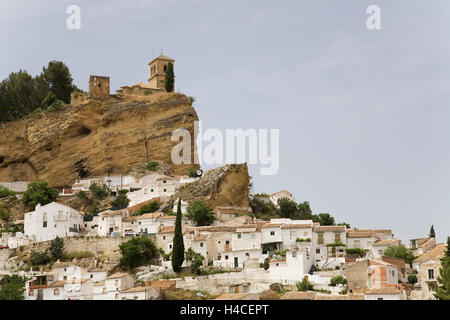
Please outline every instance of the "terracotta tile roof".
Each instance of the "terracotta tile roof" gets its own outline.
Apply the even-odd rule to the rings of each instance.
[[[91,279],[79,279],[75,280],[63,280],[57,281],[48,286],[51,287],[61,287],[65,284],[70,284],[85,283],[89,281],[91,281]]]
[[[124,272],[119,272],[115,273],[107,277],[106,279],[116,279],[121,278],[127,275],[129,275],[128,273]]]
[[[62,281],[57,281],[49,285],[49,287],[63,287],[64,285],[64,281],[60,280]]]
[[[280,223],[264,223],[266,224],[262,225],[262,228],[277,228],[282,226],[284,224]]]
[[[398,288],[394,287],[383,287],[385,288],[374,289],[370,289],[366,290],[365,294],[367,295],[378,294],[400,294],[401,292]]]
[[[392,264],[384,261],[380,260],[369,259],[369,266],[380,266],[384,265],[385,266],[396,266]]]
[[[332,294],[317,294],[314,298],[314,300],[347,300],[347,296],[346,295]]]
[[[99,281],[94,283],[94,286],[104,286],[105,285],[105,281],[103,280],[104,281]]]
[[[314,300],[314,296],[316,295],[316,292],[310,291],[304,292],[290,291],[292,292],[288,292],[279,298],[281,299],[279,300]]]
[[[127,289],[121,292],[121,293],[125,293],[142,292],[148,290],[152,288],[151,286],[137,286],[139,287],[135,287]]]
[[[413,262],[420,263],[430,260],[439,260],[443,258],[448,247],[444,244],[436,244],[432,249],[424,253],[414,260]]]
[[[249,293],[226,293],[228,294],[223,294],[216,298],[215,300],[239,300],[243,299],[249,295]]]
[[[163,54],[161,54],[161,55],[154,59],[148,64],[150,64],[156,60],[161,59],[159,60],[175,61],[175,60]]]
[[[176,216],[170,216],[166,215],[168,216],[160,216],[156,219],[159,220],[175,220],[176,218]]]
[[[158,231],[159,234],[174,233],[175,229],[175,226],[163,226],[165,227],[160,227]]]
[[[152,219],[163,218],[162,215],[164,213],[160,212],[154,212],[152,213],[148,213],[138,216],[136,216],[136,220],[141,220]]]
[[[382,240],[378,240],[372,244],[374,245],[372,246],[383,246],[400,245],[400,244],[401,241],[398,239],[383,239]]]
[[[342,232],[345,231],[345,226],[316,226],[318,227],[314,227],[313,230],[314,232],[319,231],[325,232],[342,231]]]
[[[283,229],[299,229],[312,228],[312,225],[308,224],[285,224],[280,228]]]
[[[357,230],[359,231],[347,232],[347,238],[377,238],[376,234],[372,231],[361,231]]]
[[[123,215],[125,212],[122,210],[117,210],[113,211],[111,210],[107,210],[102,212],[101,212],[98,214],[102,217],[110,216]]]

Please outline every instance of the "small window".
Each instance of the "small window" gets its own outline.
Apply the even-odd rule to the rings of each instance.
[[[60,290],[57,288],[55,288],[54,291],[54,295],[57,296],[60,294]]]
[[[241,235],[240,232],[237,236],[238,239],[241,239]]]
[[[154,189],[152,187],[151,192],[154,192]]]
[[[28,296],[34,296],[34,290],[29,290]]]
[[[226,241],[227,246],[230,242],[229,240],[226,240]]]
[[[320,254],[320,248],[316,248],[316,254]]]
[[[273,232],[272,230],[270,233],[271,236],[274,236],[275,234],[274,230]]]
[[[203,247],[203,242],[201,242],[200,245],[200,247]]]
[[[163,180],[164,185],[166,182],[166,180]]]
[[[163,236],[163,240],[166,240],[166,238],[167,237]]]
[[[228,260],[228,255],[225,255],[225,260]]]
[[[43,228],[47,228],[47,221],[43,221]]]
[[[167,192],[167,189],[163,189],[164,192]]]
[[[169,249],[172,249],[172,244],[170,244],[169,247]]]
[[[434,269],[428,269],[428,279],[433,280],[434,278]]]

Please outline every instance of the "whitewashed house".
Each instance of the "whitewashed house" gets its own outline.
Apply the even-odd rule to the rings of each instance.
[[[98,221],[98,236],[117,236],[122,235],[123,231],[122,224],[122,219],[126,216],[126,212],[122,210],[113,211],[111,210],[105,210],[107,211],[100,212],[98,216],[99,216]]]
[[[124,290],[120,292],[120,296],[121,300],[154,300],[158,299],[160,295],[158,290],[150,286],[141,286],[139,287],[135,287]]]
[[[313,236],[312,240],[314,260],[314,264],[323,269],[330,268],[334,268],[345,262],[346,226],[315,226],[313,229]]]
[[[282,190],[280,191],[269,195],[269,197],[270,201],[276,206],[278,206],[278,200],[284,198],[286,198],[290,200],[295,201],[295,200],[291,193],[286,190]]]
[[[57,237],[67,237],[77,235],[82,229],[84,214],[72,208],[55,202],[42,206],[38,203],[34,211],[25,214],[24,223],[24,232],[25,236],[38,242],[51,240]]]

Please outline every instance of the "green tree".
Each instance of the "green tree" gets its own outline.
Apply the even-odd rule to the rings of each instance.
[[[179,273],[184,260],[184,244],[182,232],[182,224],[181,201],[181,197],[178,202],[177,211],[174,234],[173,242],[172,261],[172,267],[174,272]]]
[[[302,203],[298,203],[297,208],[298,218],[300,219],[307,220],[312,219],[312,209],[311,211],[310,205],[308,201],[306,201]]]
[[[61,238],[58,237],[58,235],[55,239],[51,240],[50,245],[48,249],[49,252],[51,257],[55,260],[61,259],[60,260],[64,259],[65,253],[64,240]]]
[[[167,67],[165,79],[165,88],[167,92],[172,92],[174,89],[174,71],[173,64],[169,62]]]
[[[263,268],[265,269],[263,270],[268,270],[270,266],[269,258],[265,258],[263,263],[260,264],[260,267]]]
[[[441,267],[439,271],[439,276],[437,277],[438,285],[435,291],[435,297],[440,300],[450,300],[450,236],[447,239],[447,250],[444,256],[441,260]]]
[[[433,224],[430,229],[429,238],[435,238],[435,232]]]
[[[110,195],[111,190],[109,189],[107,185],[103,184],[100,186],[96,183],[92,183],[89,188],[90,191],[94,197],[95,198],[101,200],[105,198]]]
[[[24,300],[25,283],[26,278],[16,275],[10,276],[6,274],[0,282],[0,300]]]
[[[46,251],[42,252],[37,252],[33,251],[31,254],[31,265],[36,266],[44,265],[50,262],[51,260],[51,259],[47,253]]]
[[[203,172],[200,170],[196,170],[191,167],[188,171],[188,175],[190,178],[194,178],[201,177]]]
[[[42,180],[38,180],[29,184],[27,190],[24,192],[22,200],[28,207],[29,209],[34,210],[36,205],[39,203],[42,205],[46,205],[47,204],[55,201],[59,193],[57,189],[50,188],[47,182]]]
[[[41,74],[42,79],[46,82],[50,90],[54,95],[58,99],[62,101],[67,104],[70,103],[70,98],[71,94],[74,89],[72,77],[68,67],[63,62],[59,61],[52,61],[48,63],[48,66],[43,68],[43,72]]]
[[[293,218],[296,216],[297,212],[297,204],[293,201],[287,198],[279,198],[277,202],[279,206],[280,216],[283,218]]]
[[[389,246],[384,252],[384,256],[389,257],[403,258],[408,264],[411,264],[414,259],[414,255],[413,255],[412,251],[403,246]]]
[[[147,213],[151,213],[155,212],[160,208],[160,204],[158,202],[154,201],[153,201],[148,204],[143,206],[137,211],[136,215],[141,215]]]
[[[49,91],[42,101],[41,106],[42,109],[46,109],[51,106],[51,105],[57,101],[57,97],[50,91]]]
[[[411,285],[413,285],[417,283],[418,281],[418,279],[416,275],[414,274],[409,274],[407,278],[407,282]]]
[[[111,203],[114,209],[120,210],[121,209],[127,208],[130,201],[127,196],[128,190],[119,190],[118,193],[118,195]]]
[[[120,264],[123,269],[133,269],[139,266],[146,265],[156,261],[160,254],[158,249],[150,238],[146,236],[141,236],[139,237],[135,237],[128,241],[121,244],[119,247],[122,256],[120,259]]]
[[[34,80],[32,76],[25,71],[21,70],[18,72],[9,74],[8,78],[4,79],[0,84],[0,122],[10,121],[18,119],[29,114],[41,105],[41,99]]]
[[[201,268],[203,265],[204,258],[201,254],[197,253],[190,248],[185,252],[186,257],[186,261],[191,262],[191,272],[195,274],[200,275],[201,273]]]
[[[211,224],[215,219],[214,213],[212,208],[211,208],[201,200],[196,200],[190,204],[187,209],[188,213],[187,218],[195,222],[198,226],[206,226]]]
[[[334,225],[335,223],[335,221],[333,217],[328,213],[321,213],[317,215],[315,215],[313,216],[313,220],[314,222],[318,222],[323,226],[327,226]]]
[[[14,196],[15,194],[16,193],[7,188],[1,185],[0,186],[0,198],[8,197],[10,196]]]

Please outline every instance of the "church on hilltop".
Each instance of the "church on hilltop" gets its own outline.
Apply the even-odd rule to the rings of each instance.
[[[154,59],[148,64],[149,68],[149,77],[148,82],[142,82],[129,86],[123,86],[118,90],[116,91],[118,95],[127,95],[129,94],[142,96],[162,92],[166,92],[165,83],[166,73],[168,69],[169,63],[174,65],[175,60],[163,54]],[[103,99],[109,97],[110,93],[110,77],[91,75],[89,81],[89,93],[75,92],[71,93],[71,104],[79,104],[84,102],[90,98],[96,98]]]
[[[144,95],[152,93],[161,92],[165,92],[165,82],[166,74],[169,63],[174,64],[175,60],[163,54],[162,54],[156,58],[149,63],[149,76],[148,82],[141,82],[131,86],[122,86],[121,89],[117,90],[117,94],[129,94]]]

